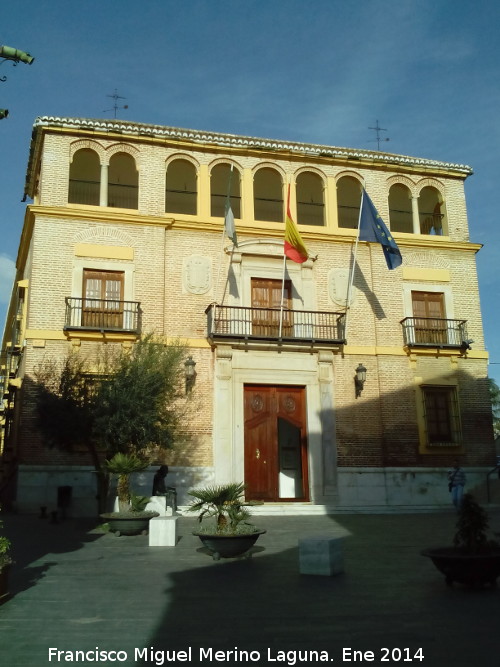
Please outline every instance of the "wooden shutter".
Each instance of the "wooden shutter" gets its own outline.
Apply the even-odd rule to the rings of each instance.
[[[83,299],[82,326],[104,329],[123,329],[123,300],[124,274],[120,272],[108,272],[85,269],[83,276]]]
[[[415,332],[416,342],[421,343],[438,344],[447,343],[447,338],[446,323],[444,305],[444,296],[442,293],[426,292],[420,292],[414,291],[412,294],[413,315],[415,319]]]
[[[275,338],[279,336],[280,310],[283,285],[281,280],[272,279],[252,278],[251,282],[253,335],[267,337],[271,337]],[[285,281],[284,287],[282,337],[290,337],[292,334],[292,315],[291,308],[292,304],[291,293],[291,281]]]

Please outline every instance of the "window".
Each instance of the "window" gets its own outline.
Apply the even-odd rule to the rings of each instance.
[[[361,183],[356,179],[349,176],[345,176],[340,178],[337,184],[338,227],[344,228],[357,229],[359,220],[359,215],[361,199]]]
[[[68,202],[72,203],[99,206],[100,200],[100,190],[101,168],[99,158],[96,152],[90,149],[80,149],[74,155],[73,160],[70,166],[69,183]]]
[[[427,447],[442,447],[461,446],[461,433],[457,391],[455,386],[421,386],[422,393]]]
[[[99,329],[124,329],[124,304],[123,300],[124,278],[124,272],[110,272],[85,269],[83,275],[82,327]]]
[[[297,224],[308,225],[325,226],[323,182],[319,175],[311,172],[303,172],[298,175],[296,182],[297,214]]]
[[[187,160],[181,159],[176,159],[169,164],[166,176],[166,187],[165,210],[167,212],[196,215],[197,211],[197,178],[195,166]]]
[[[419,197],[419,206],[420,228],[422,234],[437,235],[443,235],[444,223],[445,218],[444,213],[444,204],[440,199],[440,195],[437,189],[428,185],[421,190]]]
[[[411,194],[409,189],[403,184],[395,184],[390,188],[389,195],[389,207],[390,227],[391,231],[396,232],[413,233],[413,219],[411,199]]]
[[[254,216],[256,220],[279,222],[284,221],[283,208],[283,197],[282,180],[280,175],[276,170],[264,167],[260,169],[255,173],[254,182]]]
[[[292,316],[291,281],[285,281],[284,286],[282,280],[276,279],[252,278],[251,283],[252,313],[252,332],[254,336],[278,338],[280,331],[281,303],[283,290],[283,304],[284,308],[282,317],[281,336],[286,337],[292,336]]]
[[[110,158],[108,181],[108,206],[121,208],[138,209],[138,174],[134,158],[127,153],[120,152],[114,155]]]
[[[241,218],[241,208],[240,204],[241,200],[240,191],[240,175],[238,170],[233,168],[232,173],[230,164],[219,164],[212,169],[210,182],[211,192],[211,216],[218,217],[225,217],[225,205],[230,183],[230,201],[233,214],[235,218]]]
[[[436,292],[428,292],[412,291],[411,295],[414,320],[414,334],[416,343],[441,344],[448,342],[447,333],[447,322],[445,318],[444,299],[444,294]]]

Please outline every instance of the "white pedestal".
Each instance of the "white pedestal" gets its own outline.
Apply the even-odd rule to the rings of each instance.
[[[342,542],[343,538],[320,535],[299,539],[299,566],[301,574],[305,574],[331,576],[337,574],[342,573],[344,569]]]
[[[176,546],[177,540],[177,516],[160,516],[154,518],[149,521],[149,546]]]

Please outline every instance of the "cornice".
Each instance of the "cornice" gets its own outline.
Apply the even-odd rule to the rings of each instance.
[[[92,119],[49,116],[36,117],[34,124],[27,179],[27,195],[33,188],[33,166],[40,148],[40,135],[45,131],[65,131],[73,133],[85,133],[93,135],[110,135],[123,138],[149,140],[157,139],[188,143],[209,148],[266,151],[272,153],[279,153],[304,158],[322,158],[346,161],[351,161],[355,164],[366,163],[372,166],[395,166],[399,168],[444,171],[455,177],[465,178],[473,173],[472,168],[467,165],[369,150],[364,150],[282,140],[239,135],[122,121],[114,119]]]
[[[167,229],[184,230],[188,231],[221,234],[223,229],[222,221],[213,222],[196,219],[192,220],[142,215],[137,213],[130,213],[128,209],[120,209],[101,207],[55,207],[35,205],[29,205],[27,209],[25,225],[27,240],[31,235],[34,216],[81,220],[111,224],[128,224],[158,226]],[[459,241],[452,241],[445,237],[399,237],[396,233],[395,238],[399,247],[435,249],[436,250],[456,250],[476,253],[482,248],[482,244]],[[283,223],[266,223],[266,227],[242,221],[237,225],[238,235],[264,238],[277,239],[284,236],[284,228]],[[354,243],[356,239],[355,229],[351,235],[328,228],[321,231],[312,231],[308,228],[300,227],[300,234],[307,241],[313,241],[333,243]]]

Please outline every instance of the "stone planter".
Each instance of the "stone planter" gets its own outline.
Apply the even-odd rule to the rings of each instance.
[[[445,575],[447,585],[451,586],[455,582],[471,586],[482,586],[487,585],[496,586],[496,580],[500,574],[500,549],[486,551],[474,553],[451,547],[445,548],[426,549],[420,553],[425,556],[430,558],[438,570]]]
[[[265,533],[265,530],[258,530],[252,533],[247,533],[232,535],[213,535],[196,532],[192,533],[199,537],[203,544],[212,554],[213,560],[218,560],[221,558],[234,558],[242,555],[251,556],[248,552],[255,543],[260,535]]]
[[[125,535],[129,536],[133,535],[148,534],[149,522],[152,518],[159,516],[158,512],[142,511],[144,512],[115,513],[101,514],[100,517],[109,524],[110,531],[115,533],[116,536]]]

